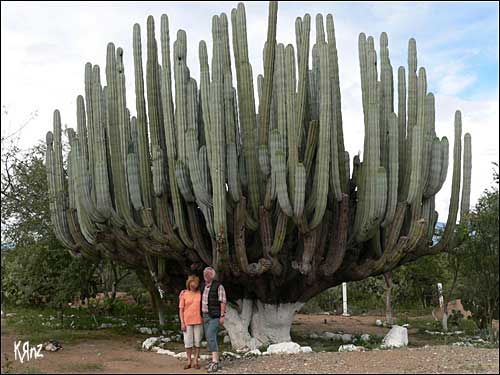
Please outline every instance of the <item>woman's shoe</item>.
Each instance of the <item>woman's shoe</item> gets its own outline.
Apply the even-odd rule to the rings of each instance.
[[[191,364],[189,363],[190,364],[185,364],[184,367],[185,370],[191,368]]]
[[[200,367],[198,363],[197,363],[195,364],[194,364],[193,368],[196,369],[200,369]]]

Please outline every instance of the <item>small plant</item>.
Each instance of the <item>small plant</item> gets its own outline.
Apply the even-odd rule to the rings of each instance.
[[[460,331],[464,331],[466,335],[471,336],[471,335],[475,335],[478,331],[479,329],[475,321],[469,318],[467,319],[460,319],[458,322],[458,326]]]

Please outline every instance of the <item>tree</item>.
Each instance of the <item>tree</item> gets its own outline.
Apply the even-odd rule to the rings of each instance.
[[[94,275],[94,266],[85,259],[72,257],[56,238],[51,227],[47,191],[48,187],[44,162],[45,156],[45,144],[41,142],[26,150],[20,150],[14,139],[2,145],[2,208],[1,212],[2,228],[2,242],[13,243],[13,249],[2,250],[2,301],[18,304],[49,304],[62,311],[77,293],[85,297],[94,296],[97,285]]]
[[[57,237],[71,252],[93,259],[108,258],[134,269],[148,287],[163,322],[162,298],[166,291],[179,292],[188,273],[200,273],[206,264],[215,267],[232,303],[227,310],[226,326],[233,346],[254,348],[266,343],[290,340],[290,327],[295,312],[309,299],[332,286],[387,273],[420,257],[443,252],[453,240],[459,205],[462,167],[462,127],[460,110],[456,112],[453,154],[452,192],[447,224],[439,242],[431,244],[437,217],[433,199],[445,181],[448,167],[448,139],[435,136],[434,95],[427,92],[426,69],[417,67],[415,39],[409,39],[408,91],[404,67],[398,68],[398,115],[394,109],[393,75],[386,32],[380,35],[380,77],[373,37],[359,36],[360,68],[365,131],[363,161],[357,154],[350,174],[350,158],[344,147],[337,53],[332,15],[326,16],[326,39],[322,14],[316,17],[316,42],[312,49],[312,70],[308,68],[311,18],[308,14],[296,20],[297,62],[293,45],[276,44],[277,2],[269,3],[268,35],[264,51],[264,74],[258,76],[258,111],[254,96],[252,71],[248,56],[245,7],[242,3],[230,13],[237,87],[233,87],[227,15],[223,14],[212,18],[213,51],[210,71],[206,42],[200,41],[200,85],[191,77],[186,62],[187,40],[185,31],[178,30],[171,61],[168,17],[162,14],[160,40],[156,40],[153,16],[147,18],[147,54],[145,94],[140,26],[133,25],[136,116],[132,116],[126,102],[123,49],[107,44],[106,85],[101,84],[99,65],[85,64],[85,96],[76,97],[77,129],[67,131],[70,146],[66,180],[61,149],[61,118],[58,109],[54,113],[54,130],[47,133],[47,164],[52,220]],[[465,148],[463,173],[470,177],[470,148]],[[467,207],[471,186],[464,184],[461,208]],[[161,45],[161,65],[157,54]]]
[[[460,254],[462,266],[460,273],[462,278],[460,289],[467,307],[471,309],[480,328],[491,328],[492,319],[498,319],[499,313],[499,194],[499,176],[498,169],[493,172],[494,186],[484,191],[468,218],[469,234],[462,246]],[[498,168],[498,164],[494,163],[495,167]]]

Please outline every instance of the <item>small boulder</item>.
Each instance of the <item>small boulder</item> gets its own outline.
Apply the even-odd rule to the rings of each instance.
[[[267,349],[267,351],[263,353],[263,355],[280,354],[287,354],[308,353],[313,351],[310,347],[301,347],[298,343],[292,342],[284,342],[270,345]]]
[[[230,338],[227,334],[227,336],[224,336],[223,343],[226,344],[230,344],[231,342]]]
[[[386,336],[384,337],[382,347],[387,348],[396,348],[406,346],[408,345],[408,332],[406,328],[397,325],[393,325],[393,326]]]
[[[351,334],[343,334],[342,333],[341,338],[344,343],[348,343],[352,342],[353,338]]]
[[[147,339],[142,343],[142,349],[146,350],[147,351],[151,350],[153,346],[154,346],[158,343],[159,339],[158,337],[151,337]]]
[[[202,341],[201,344],[202,347],[205,348],[207,347],[207,341]]]
[[[302,353],[309,353],[313,352],[312,348],[309,346],[303,346],[300,348]]]
[[[371,337],[369,334],[362,334],[360,338],[361,341],[367,343],[370,341]]]
[[[356,352],[365,351],[365,348],[361,346],[357,346],[352,344],[349,344],[345,345],[341,345],[338,350],[338,352]]]
[[[259,349],[256,349],[249,351],[244,354],[244,357],[261,356],[262,354],[260,350]]]
[[[319,337],[319,335],[315,333],[313,333],[309,335],[309,338],[314,339],[318,339]]]
[[[379,319],[378,318],[375,322],[375,324],[376,326],[381,327],[383,324],[383,322]]]
[[[138,331],[143,334],[145,334],[152,335],[153,333],[151,328],[145,327],[141,327],[137,329],[139,330]]]
[[[42,346],[43,350],[48,351],[55,352],[61,349],[62,349],[62,345],[56,341],[51,340],[42,344]]]

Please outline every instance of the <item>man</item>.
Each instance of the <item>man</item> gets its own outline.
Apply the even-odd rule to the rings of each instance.
[[[208,367],[208,372],[215,372],[220,369],[217,336],[219,324],[223,326],[224,322],[226,299],[226,295],[225,290],[221,283],[215,280],[216,272],[212,267],[206,267],[203,272],[204,282],[201,283],[200,289],[202,293],[202,300],[201,307],[204,326],[204,331],[208,346],[208,351],[212,353],[212,360]]]

